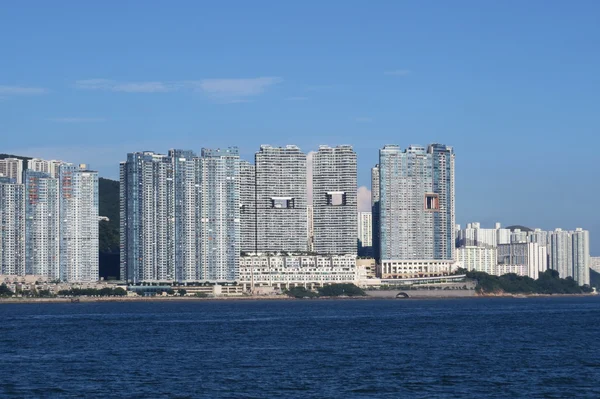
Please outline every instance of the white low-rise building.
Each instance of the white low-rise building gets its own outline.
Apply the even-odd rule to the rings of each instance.
[[[497,249],[494,247],[465,246],[456,249],[457,259],[458,266],[468,270],[469,271],[477,271],[492,274],[492,270],[497,264]]]
[[[301,286],[312,287],[338,283],[354,283],[356,279],[356,255],[333,255],[329,256],[317,255],[265,255],[260,254],[240,257],[239,283],[251,287],[272,286],[289,288],[291,286]]]
[[[378,276],[382,279],[394,279],[447,276],[457,268],[457,264],[453,261],[443,260],[383,260],[379,266]]]

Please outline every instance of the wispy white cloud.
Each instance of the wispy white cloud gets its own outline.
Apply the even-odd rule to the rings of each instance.
[[[362,186],[358,188],[357,195],[358,211],[365,212],[370,212],[371,210],[371,190],[369,190],[366,186]]]
[[[183,81],[165,81],[121,82],[109,79],[89,79],[76,81],[74,87],[78,89],[87,90],[100,90],[117,92],[136,93],[160,93],[180,91],[186,90],[203,92],[211,98],[220,102],[245,102],[250,97],[258,95],[262,93],[269,87],[282,82],[284,80],[279,77],[259,77],[257,78],[242,78],[210,79]]]
[[[385,75],[400,76],[405,76],[410,74],[411,72],[410,70],[406,69],[398,69],[394,70],[390,70],[385,72]]]
[[[373,119],[369,117],[359,117],[355,118],[355,121],[361,123],[369,123],[373,121]]]
[[[271,86],[281,83],[284,79],[277,77],[258,77],[260,78],[237,79],[205,79],[200,82],[200,89],[214,99],[221,101],[232,102],[238,102],[252,96],[258,95],[262,93]]]
[[[96,118],[74,117],[60,117],[58,118],[53,118],[47,119],[50,121],[60,123],[93,123],[104,122],[107,120],[104,118]]]
[[[39,87],[10,86],[4,86],[0,85],[0,95],[4,97],[5,96],[22,95],[38,95],[47,93],[49,90],[45,88]]]
[[[168,83],[156,81],[138,82],[119,82],[108,79],[88,79],[84,80],[79,80],[75,82],[75,87],[79,89],[88,90],[101,90],[132,93],[149,93],[166,92],[178,90],[181,85],[176,83]]]

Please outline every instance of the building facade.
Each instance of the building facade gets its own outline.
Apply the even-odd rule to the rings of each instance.
[[[272,286],[289,288],[293,286],[317,287],[337,283],[353,283],[356,278],[356,255],[295,255],[279,256],[258,254],[254,256],[243,256],[240,260],[240,283],[251,287]]]
[[[233,282],[239,280],[240,236],[240,167],[239,152],[236,147],[225,149],[202,149],[197,168],[197,183],[200,188],[200,232],[199,236],[200,252],[198,279],[202,281]]]
[[[60,215],[60,207],[59,180],[46,173],[28,170],[24,173],[25,203],[25,209],[26,219],[25,223],[26,259],[25,264],[26,274],[44,276],[54,280],[59,280],[63,277],[60,272],[60,246],[61,242]]]
[[[127,162],[122,162],[120,166],[120,191],[121,279],[134,283],[146,281],[173,281],[175,277],[172,218],[170,210],[170,201],[169,194],[172,188],[172,162],[168,156],[147,151],[127,154]]]
[[[493,274],[494,268],[497,264],[497,249],[494,247],[467,246],[456,248],[457,262],[461,267],[466,269],[469,271],[475,271],[484,272],[489,274]]]
[[[531,242],[520,242],[520,238],[513,243],[509,244],[500,244],[497,249],[498,253],[498,270],[505,270],[501,266],[524,266],[524,272],[520,275],[525,275],[535,279],[539,279],[539,274],[544,272],[548,267],[547,246]]]
[[[274,147],[263,144],[255,155],[256,187],[256,249],[261,252],[306,252],[308,248],[307,241],[307,196],[306,173],[306,156],[297,146],[291,145],[284,147]]]
[[[357,163],[356,154],[351,146],[344,145],[333,148],[326,146],[320,146],[318,152],[313,154],[313,172],[312,177],[313,189],[314,251],[319,254],[357,254]]]
[[[23,165],[23,161],[21,159],[13,158],[5,158],[0,160],[0,177],[7,177],[11,179],[14,179],[17,184],[22,184]]]
[[[379,184],[380,180],[379,163],[371,169],[371,199],[372,221],[372,239],[373,255],[377,263],[380,259],[380,212],[379,208],[380,200],[380,188]]]
[[[379,172],[380,176],[380,206],[379,204],[381,260],[441,260],[450,261],[454,259],[455,237],[454,186],[454,154],[451,147],[432,143],[428,148],[412,146],[403,151],[397,145],[386,145],[380,152]]]
[[[358,212],[358,234],[359,248],[372,248],[373,242],[372,234],[373,230],[372,221],[372,212]]]
[[[251,253],[256,251],[256,179],[255,166],[247,161],[240,161],[240,216],[241,236],[240,247],[242,252],[247,253]]]
[[[15,180],[7,177],[0,177],[0,274],[7,275],[25,275],[25,193],[23,184],[17,184]]]
[[[59,166],[60,240],[60,272],[62,280],[73,282],[88,282],[97,281],[99,277],[99,268],[98,235],[99,231],[98,214],[98,173],[87,169],[86,165],[75,165],[66,163]]]

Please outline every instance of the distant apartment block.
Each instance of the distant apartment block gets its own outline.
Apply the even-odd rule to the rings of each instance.
[[[25,271],[25,196],[24,185],[16,183],[15,179],[4,177],[0,177],[0,274],[5,275],[23,275]]]
[[[61,164],[65,162],[57,160],[45,160],[37,158],[27,160],[27,169],[38,172],[42,172],[47,174],[53,178],[58,178],[58,169]]]
[[[358,252],[359,256],[373,256],[373,239],[372,212],[358,212]]]
[[[7,177],[15,180],[16,184],[22,184],[22,176],[24,168],[23,166],[23,162],[21,159],[13,158],[6,158],[4,159],[0,159],[0,177]]]
[[[344,145],[333,148],[328,146],[320,146],[318,151],[313,154],[313,173],[312,178],[313,190],[314,251],[319,254],[357,254],[357,163],[356,154],[351,146]]]
[[[457,258],[457,264],[461,267],[469,271],[475,271],[484,272],[490,274],[494,274],[494,269],[497,264],[497,248],[489,246],[490,247],[478,246],[466,246],[457,248],[456,252]]]
[[[535,279],[539,279],[539,274],[544,272],[548,267],[547,246],[532,242],[524,242],[520,241],[509,244],[501,244],[497,246],[498,256],[498,266],[497,270],[505,270],[501,267],[516,266],[523,266],[524,270],[523,274]]]

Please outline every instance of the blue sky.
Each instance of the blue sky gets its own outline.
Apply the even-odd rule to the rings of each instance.
[[[404,146],[440,142],[456,147],[457,222],[479,221],[488,226],[497,221],[547,229],[584,227],[591,230],[592,254],[600,254],[600,215],[597,207],[600,190],[597,176],[600,115],[600,2],[594,1],[319,1],[219,1],[108,1],[96,2],[66,1],[5,1],[0,16],[0,151],[89,163],[105,177],[117,178],[119,161],[130,151],[149,150],[164,152],[173,147],[195,149],[238,145],[244,158],[250,160],[260,144],[297,144],[308,153],[320,144],[353,144],[359,156],[359,185],[369,187],[369,168],[378,161],[378,149],[388,143]]]

